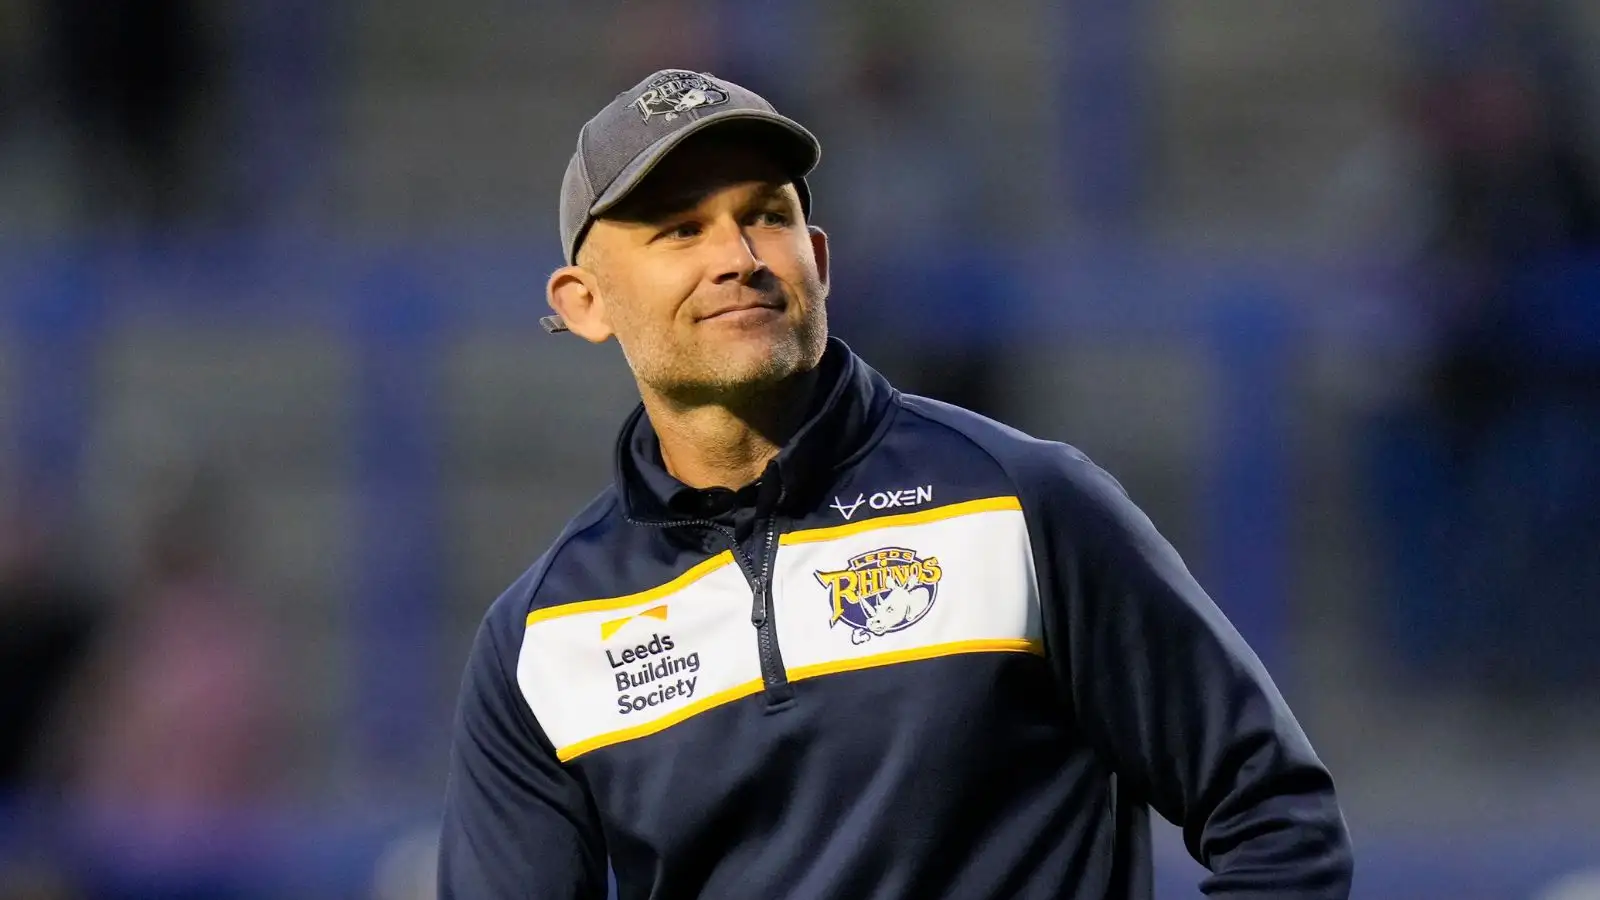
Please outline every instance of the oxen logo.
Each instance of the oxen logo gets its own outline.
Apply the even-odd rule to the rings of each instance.
[[[878,636],[905,629],[922,619],[933,606],[943,569],[936,557],[921,558],[912,550],[896,547],[886,547],[858,555],[850,560],[846,568],[834,571],[817,571],[814,576],[829,591],[831,604],[830,627],[844,621],[852,630],[851,642],[859,644]]]
[[[838,511],[845,520],[850,520],[863,503],[876,511],[900,507],[915,506],[933,501],[933,485],[924,485],[913,489],[882,491],[874,493],[869,497],[864,493],[859,493],[853,502],[846,503],[836,495],[831,507]]]
[[[729,100],[728,92],[703,75],[687,71],[668,72],[651,82],[633,104],[647,123],[656,115],[661,115],[668,122],[674,121],[681,113],[722,104]]]

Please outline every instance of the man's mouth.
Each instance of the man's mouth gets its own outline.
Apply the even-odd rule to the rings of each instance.
[[[761,299],[732,303],[717,307],[700,318],[701,322],[720,318],[747,317],[755,317],[764,313],[774,311],[781,312],[785,305],[780,298],[762,298]]]

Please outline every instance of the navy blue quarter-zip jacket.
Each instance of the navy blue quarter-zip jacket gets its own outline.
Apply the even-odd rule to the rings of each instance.
[[[1149,898],[1152,889],[1149,808],[1181,826],[1188,850],[1209,870],[1204,892],[1226,898],[1347,898],[1353,857],[1330,777],[1259,661],[1118,483],[1070,446],[1037,440],[961,409],[898,392],[835,339],[823,358],[810,417],[758,482],[740,490],[690,490],[666,473],[647,416],[636,410],[618,439],[616,479],[489,610],[470,653],[456,720],[440,852],[441,900],[603,899],[610,863],[620,898]]]

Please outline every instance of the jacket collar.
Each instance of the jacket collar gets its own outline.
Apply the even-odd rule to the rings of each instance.
[[[819,367],[811,412],[802,426],[780,452],[761,481],[774,477],[779,485],[780,509],[804,509],[833,482],[835,473],[858,457],[874,443],[888,422],[894,391],[887,381],[852,352],[842,340],[830,337]],[[663,525],[693,519],[694,499],[702,492],[681,483],[667,471],[661,457],[659,440],[641,403],[622,426],[616,445],[615,478],[625,517],[637,523]],[[741,503],[753,500],[756,490],[753,485],[739,492]]]

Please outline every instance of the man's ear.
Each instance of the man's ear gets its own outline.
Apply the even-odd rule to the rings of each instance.
[[[824,285],[828,285],[829,273],[828,237],[821,228],[814,225],[807,225],[808,230],[821,281]]]
[[[613,336],[605,311],[604,299],[600,292],[598,281],[592,273],[580,266],[567,266],[553,272],[547,284],[547,299],[550,307],[558,313],[571,332],[593,343],[601,343]]]

